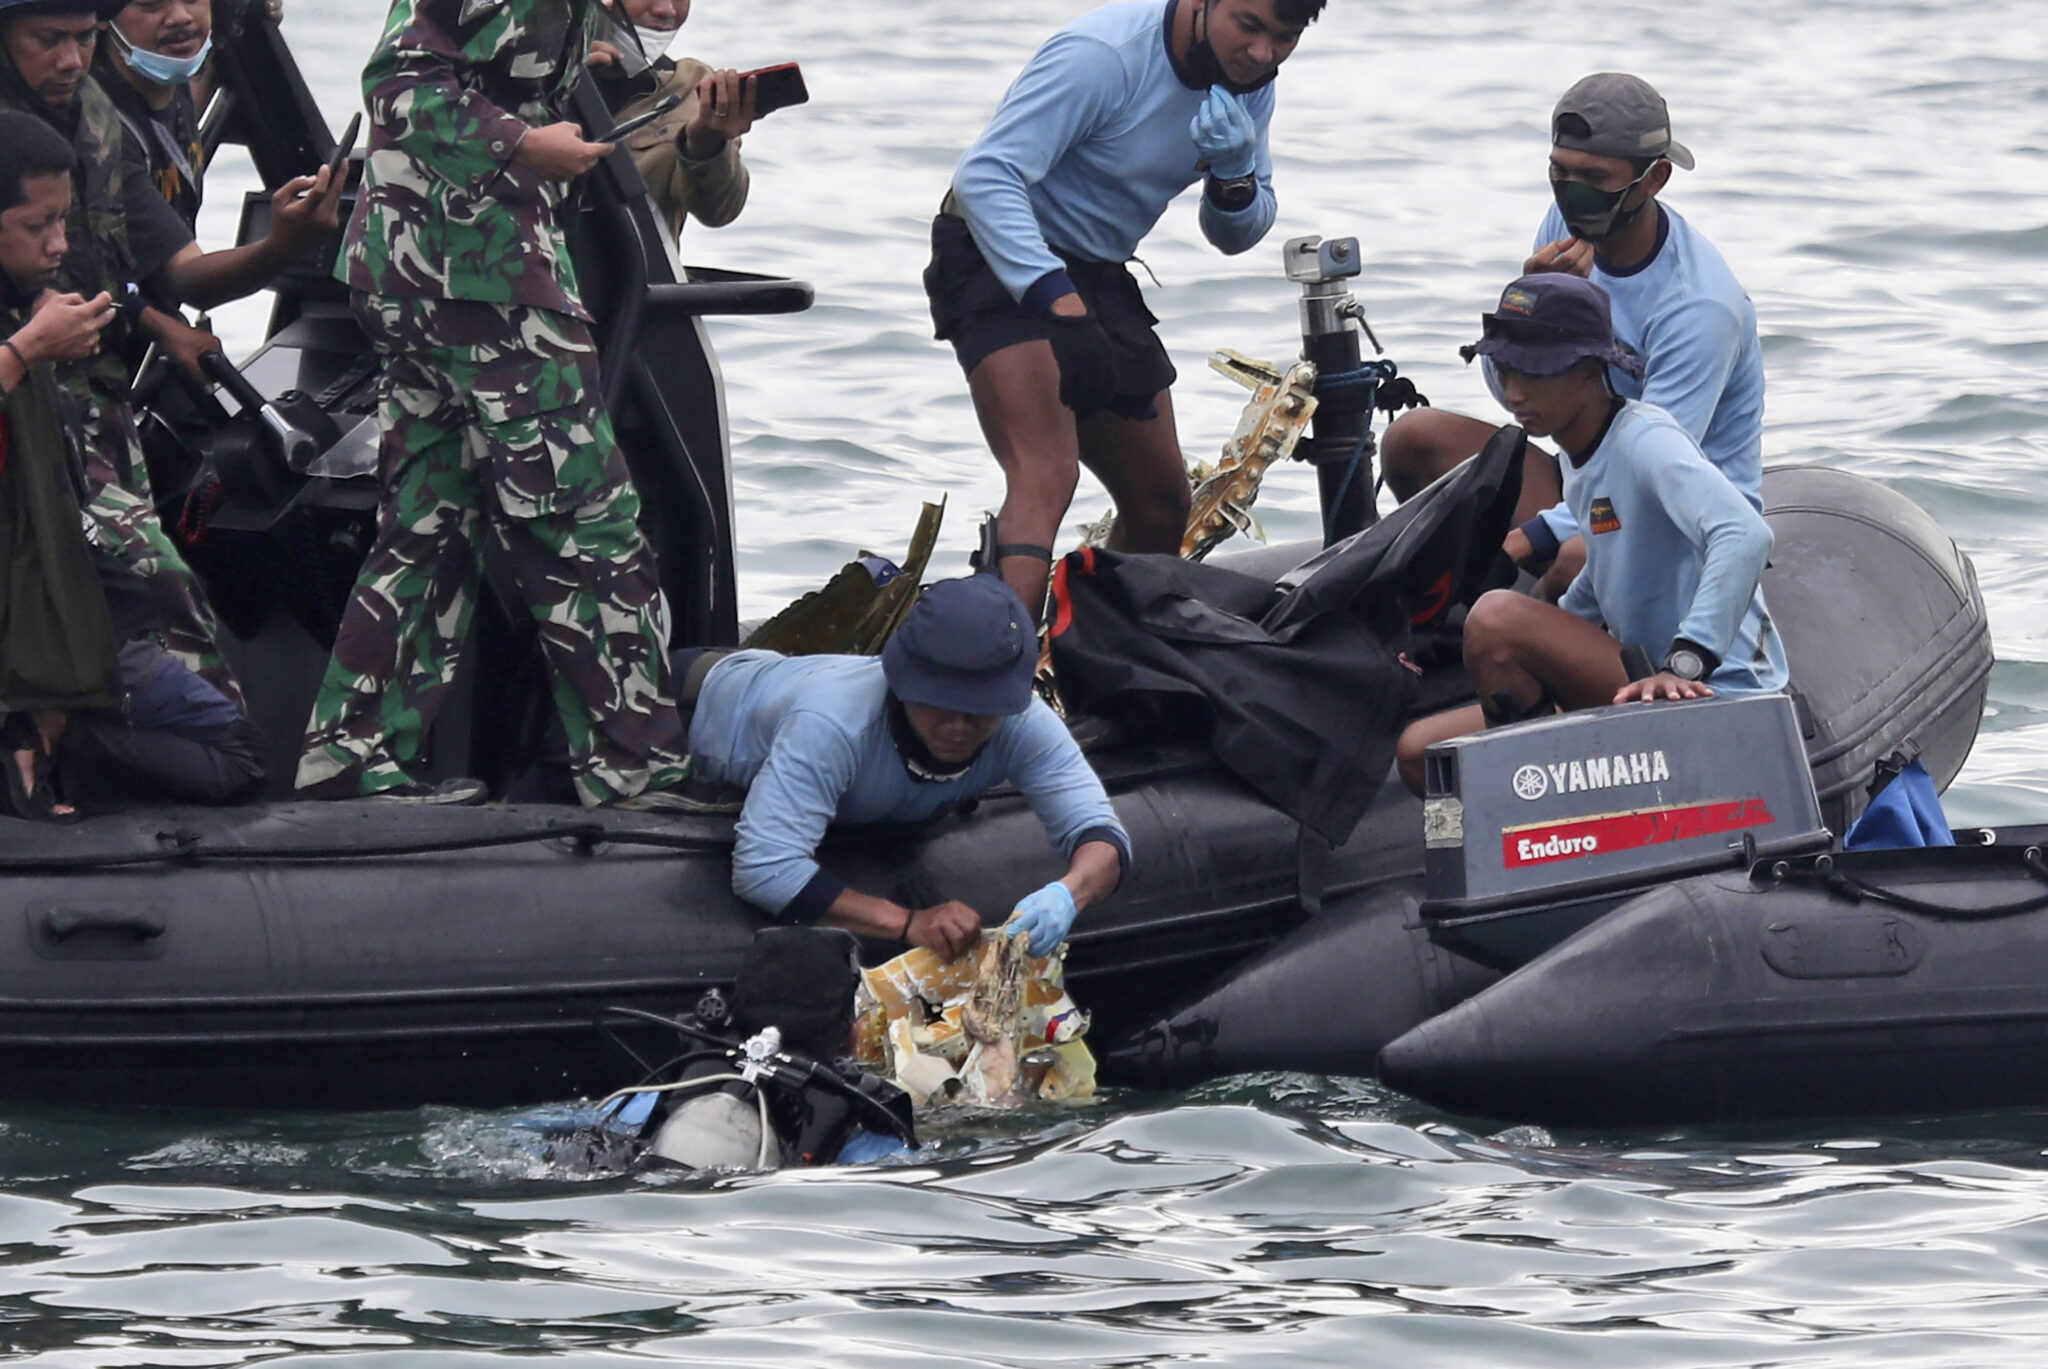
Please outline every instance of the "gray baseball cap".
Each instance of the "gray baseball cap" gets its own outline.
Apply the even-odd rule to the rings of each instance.
[[[1634,159],[1666,157],[1685,170],[1695,167],[1692,152],[1672,138],[1666,103],[1656,90],[1637,76],[1612,72],[1591,74],[1574,84],[1557,103],[1551,121],[1553,145],[1602,155]]]

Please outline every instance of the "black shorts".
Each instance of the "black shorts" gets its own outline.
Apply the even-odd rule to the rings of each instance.
[[[970,373],[990,354],[1021,342],[1049,339],[1051,329],[1042,317],[1016,302],[993,272],[961,217],[941,212],[932,223],[932,258],[923,276],[937,338],[951,343],[964,373]],[[1177,380],[1177,372],[1153,328],[1158,320],[1147,307],[1134,277],[1124,265],[1061,256],[1079,295],[1104,328],[1117,354],[1115,400],[1109,408],[1128,418],[1154,417],[1154,399]]]

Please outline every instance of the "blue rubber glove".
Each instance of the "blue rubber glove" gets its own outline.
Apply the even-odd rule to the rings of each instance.
[[[1190,124],[1190,135],[1201,158],[1208,163],[1208,174],[1219,179],[1234,179],[1251,174],[1256,165],[1257,127],[1252,117],[1239,99],[1220,87],[1212,87],[1207,98]]]
[[[1078,912],[1073,895],[1062,883],[1052,882],[1020,900],[1006,927],[1013,935],[1028,935],[1031,956],[1042,957],[1051,954],[1065,940]]]

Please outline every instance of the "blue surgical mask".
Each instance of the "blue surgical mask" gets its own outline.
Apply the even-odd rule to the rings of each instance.
[[[210,34],[198,52],[189,58],[178,58],[136,47],[127,41],[117,30],[110,28],[109,33],[130,68],[147,81],[159,86],[172,87],[188,82],[199,72],[210,54],[213,40]]]

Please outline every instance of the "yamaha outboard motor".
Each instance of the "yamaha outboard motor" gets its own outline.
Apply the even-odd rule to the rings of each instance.
[[[1434,940],[1485,965],[1506,971],[1525,963],[1647,887],[1716,868],[1737,869],[1759,858],[1823,850],[1833,840],[1823,823],[1793,701],[1784,695],[1614,706],[1564,714],[1455,738],[1429,747],[1425,757],[1425,897],[1420,910]]]

